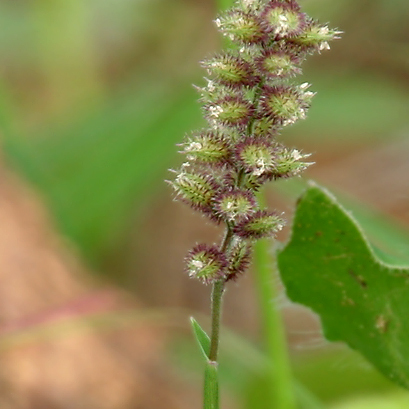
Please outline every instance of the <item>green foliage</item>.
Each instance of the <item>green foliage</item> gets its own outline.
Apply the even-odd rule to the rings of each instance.
[[[409,404],[409,398],[406,394],[398,393],[396,394],[391,394],[387,396],[383,397],[378,396],[368,397],[364,397],[357,399],[352,400],[335,405],[330,409],[406,409]]]
[[[409,280],[409,267],[396,267],[386,263],[377,256],[354,220],[336,201],[333,197],[321,188],[312,185],[302,197],[298,203],[291,240],[278,255],[278,265],[289,296],[293,301],[301,303],[311,308],[320,315],[326,337],[332,341],[343,341],[360,352],[391,380],[407,388],[409,387],[409,329],[405,322],[408,314],[407,299]]]
[[[308,80],[312,82],[317,95],[311,107],[308,120],[302,125],[304,132],[308,132],[308,138],[322,140],[328,142],[329,135],[336,135],[341,138],[344,144],[378,138],[383,138],[407,126],[407,117],[404,113],[408,104],[408,94],[393,81],[391,77],[379,77],[373,74],[345,73],[335,76],[316,68],[315,72],[308,73]],[[347,116],[349,121],[344,121]],[[294,133],[300,132],[294,129]],[[336,141],[332,139],[332,144]]]
[[[191,317],[191,322],[194,333],[198,344],[203,356],[206,361],[206,364],[204,380],[204,409],[219,409],[219,387],[217,362],[210,361],[208,358],[210,350],[210,339],[205,331],[201,327],[193,317]]]
[[[49,131],[59,136],[52,138],[47,135],[41,138],[22,139],[6,136],[4,143],[5,150],[16,166],[43,192],[61,231],[72,240],[91,263],[98,265],[103,261],[103,257],[124,230],[130,216],[143,202],[142,198],[146,196],[164,175],[173,158],[169,154],[180,135],[199,122],[199,111],[194,104],[195,93],[188,86],[176,89],[168,85],[147,83],[145,89],[140,87],[136,97],[119,97],[82,121],[73,124],[61,131]]]
[[[205,332],[193,317],[190,318],[191,322],[192,328],[194,332],[197,342],[204,357],[207,363],[208,360],[208,356],[210,351],[210,339],[206,332]]]

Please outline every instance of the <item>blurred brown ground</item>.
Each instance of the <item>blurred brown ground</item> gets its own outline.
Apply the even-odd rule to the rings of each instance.
[[[104,409],[125,408],[178,408],[199,407],[198,394],[188,390],[173,374],[163,355],[166,332],[156,326],[144,323],[117,329],[99,331],[81,320],[93,314],[116,311],[141,310],[141,304],[115,287],[94,283],[70,249],[63,243],[51,227],[47,213],[38,197],[20,180],[0,164],[0,197],[0,306],[0,407],[5,409],[86,408]],[[52,326],[74,318],[76,322],[67,329],[62,328],[36,337],[36,331],[44,325]]]

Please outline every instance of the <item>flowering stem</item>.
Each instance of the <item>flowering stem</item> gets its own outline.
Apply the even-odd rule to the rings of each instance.
[[[218,281],[213,285],[212,296],[212,321],[211,344],[209,356],[209,360],[215,362],[217,361],[219,341],[220,324],[221,316],[221,310],[222,298],[224,290],[224,279]]]
[[[217,280],[213,285],[211,301],[212,299],[212,308],[211,312],[212,318],[211,341],[209,356],[209,361],[217,361],[219,341],[220,328],[221,314],[221,309],[222,299],[224,291],[225,279]],[[229,248],[233,235],[233,232],[229,225],[227,225],[226,233],[223,241],[221,247],[221,251],[224,252]]]
[[[261,79],[254,93],[253,104],[256,110],[258,107],[262,90],[264,83],[264,79]],[[253,117],[249,122],[247,126],[247,135],[250,136],[251,136],[253,128],[254,122],[256,118],[254,115]]]
[[[309,83],[297,85],[287,81],[301,72],[300,65],[308,54],[329,48],[328,41],[337,38],[338,31],[331,30],[302,13],[296,0],[237,0],[232,8],[221,13],[215,22],[219,30],[229,41],[228,49],[202,62],[210,77],[205,87],[198,88],[208,128],[186,137],[183,153],[186,159],[172,184],[178,198],[216,222],[226,222],[226,232],[221,246],[198,244],[189,253],[186,259],[186,270],[190,277],[197,278],[205,284],[213,284],[211,300],[212,330],[209,347],[208,336],[201,335],[205,340],[205,347],[201,344],[202,351],[208,351],[205,381],[205,409],[219,408],[218,395],[217,365],[223,292],[226,282],[237,277],[247,269],[255,241],[265,237],[273,237],[283,226],[283,221],[277,212],[270,211],[261,203],[257,203],[256,193],[265,182],[297,176],[311,164],[303,161],[308,155],[286,147],[276,140],[283,128],[305,118],[313,92],[307,91]],[[283,326],[279,312],[271,306],[276,294],[269,264],[267,244],[262,242],[255,251],[258,257],[256,266],[267,352],[273,365],[269,365],[270,386],[275,385],[276,393],[268,399],[269,406],[275,409],[296,409]],[[220,9],[226,9],[234,0],[216,0]]]

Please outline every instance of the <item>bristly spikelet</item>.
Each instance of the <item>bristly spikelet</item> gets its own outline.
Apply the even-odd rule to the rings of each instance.
[[[228,141],[221,135],[209,130],[205,130],[198,134],[191,136],[187,140],[182,146],[184,146],[182,153],[186,154],[189,161],[199,164],[212,166],[223,166],[230,162],[232,152]]]
[[[235,98],[238,96],[242,96],[243,94],[242,90],[238,87],[234,87],[225,85],[220,83],[213,79],[204,78],[208,84],[204,87],[195,87],[198,92],[200,93],[201,97],[199,100],[205,108],[208,105],[212,105],[216,101],[221,100],[225,98]]]
[[[239,220],[247,217],[254,213],[257,210],[256,199],[253,193],[246,189],[232,188],[228,188],[221,191],[215,197],[213,203],[213,210],[215,215],[226,221],[230,222]]]
[[[207,70],[210,76],[211,74],[215,80],[223,85],[233,87],[252,87],[257,83],[257,79],[250,64],[241,57],[234,56],[228,53],[222,53],[202,62],[202,64]]]
[[[302,172],[308,167],[314,163],[312,162],[305,162],[301,160],[308,158],[311,154],[303,154],[296,149],[289,149],[283,146],[279,146],[281,147],[277,147],[277,156],[276,165],[274,171],[268,177],[274,179],[283,178],[287,178],[297,176]]]
[[[251,216],[237,224],[234,228],[234,233],[239,236],[246,239],[259,239],[265,237],[274,237],[275,233],[276,233],[282,229],[284,225],[284,220],[275,212],[270,212],[265,210],[261,211],[261,209]]]
[[[262,138],[258,138],[248,137],[236,146],[235,157],[237,162],[244,170],[248,174],[258,177],[271,172],[275,169],[276,155],[274,145],[266,139]]]
[[[252,245],[250,241],[238,239],[235,243],[230,251],[228,255],[228,268],[226,281],[235,280],[238,276],[246,271],[250,263],[251,259],[251,255]]]
[[[255,14],[238,9],[233,9],[226,12],[215,20],[216,25],[221,33],[226,36],[232,41],[241,44],[251,44],[258,43],[266,39],[266,34],[261,25],[260,18]]]
[[[300,8],[296,2],[290,0],[285,2],[272,0],[268,3],[261,15],[262,23],[262,27],[271,35],[275,36],[275,39],[286,38],[290,38],[301,34],[306,24],[305,15],[300,12]]]
[[[298,65],[301,60],[287,51],[270,48],[262,51],[261,56],[256,59],[256,63],[259,70],[268,78],[288,78],[296,75],[301,74],[301,70]]]
[[[239,9],[246,13],[252,13],[258,15],[260,14],[261,10],[263,10],[265,6],[266,0],[239,0],[236,2]]]
[[[199,244],[191,250],[185,260],[186,270],[189,276],[193,278],[197,278],[205,284],[209,284],[221,279],[226,275],[226,269],[228,265],[225,254],[218,249],[217,246],[209,246],[205,244]]]
[[[205,173],[196,173],[182,169],[173,182],[171,183],[175,190],[178,198],[184,202],[190,205],[195,209],[202,211],[205,213],[211,213],[211,206],[212,200],[218,191],[220,187],[213,177]]]
[[[273,117],[266,115],[261,112],[255,119],[253,123],[253,127],[252,132],[253,136],[256,137],[265,138],[271,140],[276,137],[281,126],[279,123],[277,123]]]
[[[226,97],[204,106],[205,114],[210,124],[218,126],[226,126],[237,127],[244,126],[249,122],[252,117],[254,112],[254,108],[251,103],[239,94],[235,96],[226,96]]]
[[[316,21],[309,19],[303,32],[291,39],[292,43],[299,46],[301,50],[305,52],[312,53],[315,51],[330,50],[329,42],[335,39],[339,39],[342,31],[335,30],[329,29],[328,25],[321,25]]]
[[[263,115],[271,119],[275,123],[281,125],[287,125],[295,123],[298,119],[305,119],[307,111],[310,105],[311,96],[309,92],[306,96],[299,88],[291,86],[286,86],[282,85],[278,86],[271,86],[265,85],[263,89],[261,97],[261,106]]]

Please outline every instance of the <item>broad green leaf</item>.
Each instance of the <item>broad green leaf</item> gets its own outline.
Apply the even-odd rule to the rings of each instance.
[[[379,252],[379,257],[383,258],[385,262],[402,265],[409,264],[409,231],[403,226],[362,201],[360,201],[344,191],[339,190],[334,192],[336,196],[347,208],[353,212],[355,218],[365,232],[371,243],[375,252]],[[274,191],[286,197],[286,200],[295,201],[307,187],[307,182],[301,179],[294,178],[292,179],[276,181]]]
[[[294,301],[308,306],[320,315],[326,337],[332,341],[344,341],[351,347],[361,353],[388,378],[404,387],[409,388],[409,308],[408,300],[409,292],[409,267],[400,267],[386,263],[375,253],[352,216],[338,204],[336,200],[325,190],[312,184],[298,202],[291,240],[278,254],[278,266],[289,297]]]
[[[195,336],[201,351],[206,361],[208,361],[208,357],[210,350],[210,339],[206,332],[205,332],[193,317],[190,318],[190,319]]]
[[[209,361],[206,365],[205,373],[204,388],[204,409],[219,409],[219,391],[218,378],[217,363],[215,362]]]

